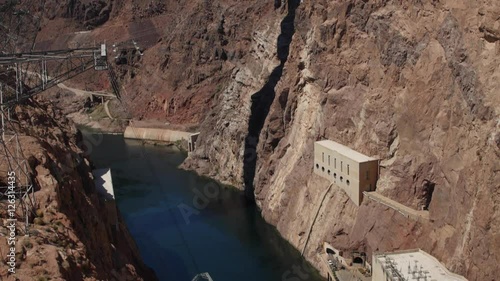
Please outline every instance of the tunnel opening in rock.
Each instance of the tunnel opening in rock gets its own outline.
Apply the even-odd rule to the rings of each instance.
[[[326,252],[327,254],[336,255],[336,254],[334,250],[330,248],[326,248]]]
[[[432,182],[427,180],[424,180],[422,190],[422,205],[424,210],[429,210],[430,202],[431,204],[433,194],[435,187],[435,183]]]
[[[253,202],[255,201],[254,186],[254,181],[258,156],[257,153],[257,146],[259,141],[259,137],[270,110],[272,104],[276,96],[275,87],[282,77],[283,69],[288,57],[290,46],[295,30],[294,22],[296,10],[300,3],[300,0],[287,0],[288,12],[281,23],[281,31],[277,41],[277,56],[280,61],[280,63],[271,73],[267,81],[261,89],[251,96],[252,103],[251,107],[251,111],[248,123],[248,132],[245,141],[245,146],[243,164],[244,189],[246,198]]]
[[[362,258],[360,257],[355,257],[353,260],[353,264],[363,264],[364,262]]]

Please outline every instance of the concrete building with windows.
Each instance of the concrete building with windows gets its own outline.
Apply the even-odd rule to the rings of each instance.
[[[314,150],[314,172],[319,175],[333,182],[344,190],[353,202],[359,207],[363,199],[363,191],[374,191],[378,177],[379,168],[377,159],[364,155],[341,144],[330,140],[315,141]]]
[[[427,281],[467,281],[467,279],[459,275],[450,272],[434,257],[419,249],[380,254],[374,254],[372,261],[372,281],[408,281],[412,280]]]

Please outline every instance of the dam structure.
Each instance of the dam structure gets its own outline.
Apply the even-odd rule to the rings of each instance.
[[[154,141],[174,143],[175,142],[183,142],[187,143],[188,152],[193,152],[196,148],[196,143],[200,133],[198,132],[194,133],[190,132],[175,130],[164,128],[152,127],[127,126],[124,133],[124,138],[131,139],[145,140]]]

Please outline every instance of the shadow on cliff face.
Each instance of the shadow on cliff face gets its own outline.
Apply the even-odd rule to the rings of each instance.
[[[294,22],[296,10],[300,3],[300,0],[288,0],[288,13],[281,23],[281,33],[278,38],[277,43],[277,55],[280,63],[271,73],[265,85],[259,91],[252,95],[251,113],[249,118],[248,131],[245,141],[245,145],[243,169],[245,189],[245,195],[251,202],[255,202],[254,185],[254,179],[256,172],[256,166],[258,157],[257,152],[257,147],[259,140],[259,136],[266,120],[275,97],[275,87],[282,77],[283,69],[288,57],[291,43],[295,30]]]

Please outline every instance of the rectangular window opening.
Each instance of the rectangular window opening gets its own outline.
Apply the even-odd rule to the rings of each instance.
[[[328,155],[328,165],[330,166],[331,165],[330,160],[330,155]]]
[[[324,157],[324,151],[322,154],[322,162],[324,163],[325,162]]]
[[[347,166],[347,175],[349,175],[349,163]]]
[[[341,172],[343,172],[343,161],[341,161]]]

